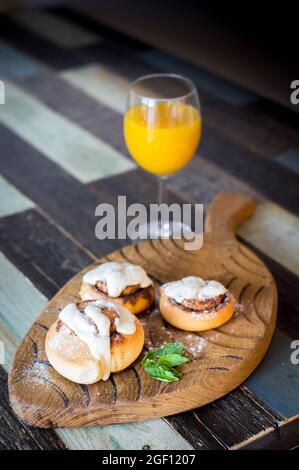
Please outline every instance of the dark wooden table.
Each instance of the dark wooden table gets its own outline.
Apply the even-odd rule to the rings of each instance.
[[[299,301],[298,286],[299,264],[299,208],[298,204],[299,156],[298,114],[282,109],[228,82],[120,35],[73,11],[61,9],[31,13],[20,12],[0,17],[0,78],[5,82],[6,104],[0,106],[1,177],[0,182],[0,344],[6,352],[0,372],[1,378],[0,447],[12,449],[86,449],[142,449],[190,449],[291,448],[299,444],[299,366],[291,362],[291,342],[299,338]],[[268,265],[277,281],[280,301],[277,329],[270,349],[261,365],[243,385],[218,401],[191,412],[143,423],[71,430],[42,430],[29,428],[12,413],[7,396],[7,374],[16,346],[42,308],[64,283],[91,261],[128,242],[124,241],[98,241],[94,234],[95,222],[94,209],[101,202],[116,203],[118,194],[127,195],[127,202],[156,202],[157,189],[155,179],[134,167],[126,151],[122,135],[122,123],[125,97],[129,81],[143,74],[171,70],[188,75],[195,81],[200,94],[204,124],[203,140],[198,153],[187,167],[170,179],[170,200],[194,201],[207,204],[218,191],[245,191],[258,199],[257,215],[239,229],[239,235]]]

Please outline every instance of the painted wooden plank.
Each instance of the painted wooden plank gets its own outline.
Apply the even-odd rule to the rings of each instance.
[[[42,72],[44,69],[44,67],[30,58],[30,57],[20,52],[6,43],[2,41],[0,43],[0,76],[4,77],[13,78],[18,78],[31,77]]]
[[[278,308],[278,313],[277,324],[280,331],[281,331],[291,338],[294,337],[299,339],[299,299],[298,276],[291,272],[283,266],[243,239],[240,240],[257,254],[264,262],[272,274],[277,284],[279,297]]]
[[[294,273],[299,276],[299,218],[275,204],[268,202],[264,202],[258,206],[254,216],[240,227],[238,232],[243,238]]]
[[[66,442],[69,448],[75,450],[81,449],[91,450],[96,449],[101,450],[105,449],[122,450],[140,450],[144,449],[183,450],[192,450],[192,447],[178,434],[170,428],[168,424],[161,419],[152,420],[140,423],[113,425],[101,428],[77,429],[67,430],[69,429],[61,429],[56,432],[64,442]]]
[[[194,81],[198,87],[218,98],[234,106],[243,106],[256,101],[257,97],[255,94],[219,76],[200,67],[197,67],[185,61],[179,59],[173,55],[154,49],[153,50],[142,52],[137,55],[138,59],[141,59],[153,66],[159,68],[163,71],[172,73],[174,72],[188,77]]]
[[[34,207],[34,203],[30,199],[25,196],[12,185],[3,178],[0,174],[0,217],[3,217],[9,215],[27,210]]]
[[[80,53],[81,49],[73,49],[71,50],[63,48],[15,22],[7,16],[0,16],[0,23],[1,37],[8,43],[25,54],[33,58],[46,66],[56,69],[62,69],[68,67],[73,67],[86,63],[85,56]],[[84,47],[93,49],[94,45]]]
[[[92,262],[96,258],[90,256],[75,240],[68,236],[52,221],[47,219],[46,216],[40,213],[36,210],[29,210],[31,211],[0,219],[0,248],[5,256],[27,277],[32,281],[34,285],[45,297],[50,298],[71,278],[78,272]]]
[[[161,420],[153,421],[139,424],[119,425],[107,428],[98,427],[90,430],[62,430],[57,432],[69,448],[84,449],[99,449],[116,448],[120,449],[135,448],[139,449],[148,444],[157,449],[162,447],[186,450],[193,448],[165,423]],[[45,307],[47,300],[19,270],[0,252],[0,317],[8,333],[19,340],[26,332],[41,310]],[[9,361],[11,358],[11,352],[14,340],[10,340],[8,347]],[[7,332],[2,338],[7,338]]]
[[[9,331],[19,340],[24,336],[37,316],[46,305],[47,301],[46,297],[42,295],[26,277],[0,252],[0,316],[1,320],[6,326]]]
[[[255,436],[263,432],[274,432],[278,422],[277,417],[261,406],[259,402],[254,402],[251,395],[246,393],[239,387],[238,389],[208,405],[193,411],[195,416],[212,434],[217,428],[217,439],[227,448],[232,448],[237,444],[241,446]]]
[[[277,413],[279,413],[283,416],[288,417],[295,415],[299,413],[299,368],[298,364],[292,364],[290,356],[294,349],[291,349],[291,345],[292,339],[284,334],[276,330],[268,352],[260,365],[256,370],[254,374],[247,379],[246,384],[255,393],[257,397],[263,401]]]
[[[124,113],[126,106],[126,100],[130,82],[125,78],[115,73],[107,67],[100,65],[94,64],[86,66],[67,70],[60,73],[61,77],[73,85],[80,89],[93,98],[99,101],[119,113]]]
[[[101,40],[100,36],[94,32],[88,30],[79,25],[50,12],[33,9],[18,10],[9,16],[17,23],[50,41],[51,41],[59,46],[69,49],[86,46],[97,42]]]
[[[13,357],[19,341],[9,328],[5,325],[3,321],[1,321],[0,328],[0,342],[2,342],[3,346],[4,356],[0,363],[1,367],[8,373],[12,363]]]
[[[283,165],[296,172],[299,173],[299,149],[291,149],[284,152],[276,157],[276,161],[277,161]]]
[[[11,83],[6,82],[6,102],[5,107],[0,107],[0,122],[12,130],[18,135],[40,151],[44,155],[57,163],[80,181],[85,183],[96,179],[128,170],[134,167],[133,163],[125,158],[110,146],[46,106]]]
[[[102,256],[107,253],[126,243],[126,240],[106,240],[104,244],[96,238],[94,232],[97,219],[94,215],[96,206],[105,199],[101,199],[60,167],[47,158],[43,158],[39,152],[29,144],[19,138],[10,130],[0,125],[0,138],[2,149],[9,149],[9,158],[0,158],[0,168],[3,175],[14,185],[31,199],[60,226],[81,246],[85,247],[86,251],[92,252],[95,256]]]
[[[233,142],[219,132],[206,125],[204,130],[203,137],[200,148],[200,154],[235,177],[245,182],[265,197],[293,212],[299,216],[298,193],[299,175],[285,167],[270,159],[263,158],[239,144]],[[282,192],[276,189],[284,187]]]
[[[112,147],[118,152],[124,155],[128,155],[123,136],[123,114],[114,110],[68,82],[59,77],[58,74],[50,72],[39,77],[29,79],[19,80],[18,84],[21,88],[37,98],[53,110],[62,115],[94,135]],[[109,101],[114,102],[113,96],[109,95]]]

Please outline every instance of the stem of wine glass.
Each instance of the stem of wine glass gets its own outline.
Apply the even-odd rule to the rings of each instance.
[[[158,204],[165,203],[167,203],[167,188],[166,184],[167,178],[166,174],[158,177]]]

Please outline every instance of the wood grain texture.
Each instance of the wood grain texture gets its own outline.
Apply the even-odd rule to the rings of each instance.
[[[106,176],[132,169],[135,165],[110,146],[49,108],[32,96],[26,93],[11,83],[5,82],[6,106],[0,108],[0,122],[12,130],[38,150],[44,155],[62,167],[80,181],[84,183]]]
[[[0,175],[0,217],[2,217],[16,213],[21,212],[34,207],[34,203],[29,199],[17,190],[14,186],[10,184]]]
[[[0,222],[0,243],[4,253],[34,284],[47,297],[54,295],[58,289],[57,285],[62,285],[77,271],[93,261],[69,238],[43,216],[35,211],[28,212],[4,218]],[[229,401],[230,413],[238,419],[241,412],[243,421],[249,423],[250,439],[261,430],[253,418],[256,410],[261,417],[266,413],[263,408],[257,401],[256,395],[252,400],[239,389],[217,401],[215,424],[211,432],[206,429],[210,422],[209,416],[206,411],[212,404],[198,410],[196,418],[191,412],[167,417],[167,423],[185,438],[193,447],[201,449],[222,447],[217,436],[221,429],[221,415],[227,412]],[[111,426],[107,432],[96,427],[93,431],[79,430],[58,430],[59,435],[70,449],[83,448],[117,448],[121,447],[126,435],[130,442],[131,436],[126,429],[122,432],[118,427]],[[292,312],[291,306],[299,301],[289,295],[296,293],[294,278],[294,289],[289,288],[288,283],[289,275],[277,269],[276,263],[270,265],[277,278],[281,290],[280,307],[281,314],[279,320],[285,322],[285,316]],[[145,445],[149,445],[153,448],[159,448],[158,441],[162,443],[164,448],[169,435],[169,442],[174,441],[174,437],[168,427],[163,427],[163,432],[160,424],[156,420],[151,423],[151,431],[155,438],[155,442],[150,439],[151,433],[145,440],[146,435],[138,431],[140,438],[138,442],[134,439],[136,447],[141,448]],[[2,324],[0,331],[0,340],[5,341],[5,370],[9,369],[17,343],[13,336]],[[143,183],[143,199],[145,203],[150,202],[153,185],[153,178],[146,178]],[[111,196],[119,185],[119,177],[111,177],[106,188],[112,191],[105,194],[105,200],[110,201]],[[134,201],[133,188],[133,181],[127,175],[125,189],[129,202]],[[174,445],[177,450],[184,444],[177,439]],[[44,256],[45,251],[52,254],[55,261],[50,262],[49,256]],[[291,302],[282,308],[282,302],[284,298]],[[177,201],[171,192],[169,200],[173,202]],[[236,432],[234,442],[239,443],[239,436]],[[294,321],[291,317],[287,323],[294,326]],[[240,405],[244,400],[247,404],[246,409]],[[271,367],[271,357],[266,363]],[[269,266],[270,261],[267,257],[265,260]],[[160,428],[161,434],[156,434]]]
[[[247,241],[262,251],[274,260],[283,265],[290,271],[299,276],[299,218],[277,205],[269,202],[266,202],[259,205],[255,214],[250,223],[246,223],[239,229],[238,234]]]
[[[112,240],[107,240],[105,244],[100,243],[94,235],[95,220],[93,216],[96,206],[104,201],[57,165],[47,158],[43,158],[39,152],[22,140],[16,137],[12,131],[0,125],[0,138],[4,148],[10,149],[10,158],[0,159],[0,166],[3,176],[36,203],[52,219],[79,243],[98,256],[102,256],[105,250],[113,250],[124,241]],[[78,204],[73,203],[78,200]]]
[[[217,438],[227,449],[232,449],[236,446],[241,447],[248,441],[256,436],[264,434],[273,433],[277,427],[279,422],[279,417],[268,410],[259,403],[254,403],[253,399],[254,395],[242,385],[242,389],[237,389],[233,394],[229,394],[224,398],[212,403],[209,406],[198,409],[193,412],[199,422],[204,423],[209,431],[213,432],[215,420],[216,418],[218,423],[217,430]]]
[[[208,230],[203,248],[198,251],[184,252],[182,240],[146,241],[137,246],[131,245],[102,259],[128,260],[143,266],[156,281],[164,282],[191,274],[197,274],[205,278],[215,278],[228,285],[238,300],[235,317],[229,322],[216,330],[211,330],[198,335],[181,332],[164,324],[157,310],[143,314],[143,320],[146,336],[145,346],[157,346],[166,340],[181,339],[192,360],[183,367],[184,375],[179,383],[165,384],[151,380],[144,373],[139,359],[127,370],[112,376],[110,380],[85,387],[72,383],[60,376],[48,365],[44,350],[44,341],[46,330],[56,317],[62,306],[77,298],[83,272],[74,277],[53,299],[37,320],[45,329],[34,324],[17,351],[10,375],[10,397],[13,408],[20,417],[28,423],[43,427],[67,427],[135,421],[172,414],[204,405],[218,398],[242,383],[260,361],[268,348],[275,327],[277,304],[276,286],[270,273],[254,254],[238,243],[235,239],[219,241],[209,227],[214,225],[213,220],[221,216],[224,224],[231,227],[234,221],[241,221],[243,212],[248,215],[253,203],[252,199],[241,194],[227,193],[219,196],[218,201],[222,198],[221,213],[212,208]],[[231,211],[232,199],[236,202]],[[241,356],[241,362],[233,359]],[[33,385],[36,393],[31,395]],[[216,200],[214,207],[219,207]]]
[[[291,362],[290,357],[292,352],[291,345],[292,339],[279,331],[276,331],[266,357],[256,370],[254,376],[248,378],[246,384],[265,404],[277,413],[284,417],[291,417],[299,414],[299,374],[298,365]]]
[[[67,445],[70,450],[105,450],[109,449],[118,450],[140,450],[145,449],[158,450],[162,448],[166,450],[192,450],[192,445],[186,440],[181,437],[179,433],[175,432],[166,422],[161,419],[156,419],[139,423],[118,424],[107,426],[101,426],[78,428],[69,429],[64,427],[55,431],[59,436]]]
[[[245,244],[251,249],[254,249],[255,253],[261,258],[268,267],[272,273],[278,286],[279,298],[279,304],[278,325],[280,330],[289,336],[289,337],[294,339],[299,337],[299,301],[298,280],[297,276],[289,271],[282,265],[281,265],[267,256],[260,250],[248,243]],[[267,243],[266,239],[264,243]]]
[[[9,403],[7,385],[7,376],[0,366],[0,394],[1,398],[0,405],[0,450],[38,450],[43,449],[54,450],[65,449],[65,445],[63,443],[52,430],[42,430],[30,428],[19,420],[13,412]]]
[[[42,213],[35,210],[29,210],[24,213],[0,219],[0,247],[5,255],[25,276],[31,280],[36,288],[48,298],[51,298],[59,289],[63,284],[94,259],[90,256],[58,227]]]
[[[106,143],[122,154],[128,156],[123,136],[123,115],[107,106],[102,102],[96,100],[74,85],[63,79],[58,75],[50,71],[42,76],[30,79],[32,80],[22,79],[18,80],[18,85],[24,90],[33,95],[50,108],[75,123]],[[106,101],[110,96],[110,102],[114,103],[120,93],[114,86],[114,82],[110,79],[109,88],[112,94],[106,95]],[[124,110],[126,99],[125,94],[122,94],[122,111]],[[103,94],[103,82],[99,80],[102,94]],[[91,87],[97,92],[98,88],[95,84]]]
[[[145,445],[155,449],[163,447],[185,450],[190,449],[190,445],[165,423],[160,420],[155,420],[145,424],[145,429],[141,425],[125,427],[118,425],[108,427],[110,428],[94,427],[90,429],[60,429],[55,432],[61,440],[56,440],[62,447],[66,446],[70,449],[84,449],[88,450],[107,449],[124,449],[130,447],[140,449]],[[13,357],[21,337],[37,317],[36,304],[46,305],[47,299],[31,284],[29,280],[12,265],[2,254],[0,260],[0,279],[7,278],[7,283],[0,283],[0,309],[1,313],[0,340],[4,342],[5,354],[3,367],[7,372],[11,366]],[[22,442],[23,448],[35,448],[27,434],[27,426],[13,426],[16,418],[5,397],[3,406],[7,408],[3,415],[9,427],[4,426],[3,442],[19,444],[19,428],[23,433]],[[51,443],[47,444],[49,430],[36,430],[34,432],[42,448],[51,448]],[[12,315],[22,315],[22,321],[12,323]],[[33,251],[41,240],[37,238],[31,247]],[[5,387],[0,389],[0,393],[6,394],[6,380],[4,376]],[[22,311],[20,314],[18,300],[22,298]],[[42,368],[46,365],[39,361],[38,367]],[[45,282],[45,278],[41,276],[40,283]],[[50,434],[51,439],[55,439],[55,435]],[[43,324],[39,324],[38,328],[43,328]],[[73,250],[69,243],[70,252]],[[54,441],[52,447],[56,449]],[[0,440],[2,435],[0,430]]]

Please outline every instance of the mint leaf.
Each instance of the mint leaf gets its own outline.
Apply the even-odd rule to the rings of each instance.
[[[144,367],[145,372],[152,378],[157,380],[169,382],[178,381],[181,375],[179,372],[174,369],[168,367],[154,362],[150,361]]]
[[[175,367],[187,362],[188,362],[188,359],[185,357],[178,354],[169,354],[158,358],[158,363],[162,364],[169,367]]]
[[[181,342],[177,342],[173,343],[167,343],[161,347],[156,349],[150,350],[145,356],[151,359],[152,359],[171,354],[175,354],[182,355],[184,350],[183,345]]]
[[[151,378],[162,381],[171,382],[179,380],[182,374],[174,368],[189,361],[183,355],[184,350],[182,342],[176,342],[174,343],[168,343],[159,348],[150,351],[146,353],[141,363],[145,371]]]

